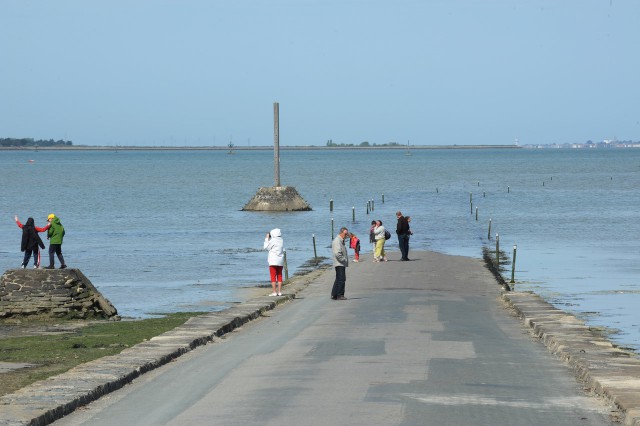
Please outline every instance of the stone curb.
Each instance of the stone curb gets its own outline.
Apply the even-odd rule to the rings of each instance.
[[[189,319],[185,324],[125,350],[116,355],[108,356],[80,365],[66,372],[32,384],[13,393],[0,397],[0,425],[26,425],[37,426],[49,424],[72,412],[76,409],[122,387],[141,375],[165,364],[197,347],[214,341],[216,337],[222,336],[263,315],[277,306],[291,300],[311,282],[324,272],[325,268],[321,267],[305,275],[293,277],[283,289],[288,293],[278,297],[261,296],[219,312],[214,312]]]
[[[605,338],[592,331],[583,321],[555,307],[535,294],[528,292],[510,292],[502,294],[502,299],[509,307],[513,308],[524,322],[547,347],[549,351],[561,359],[573,369],[578,379],[582,380],[594,393],[609,400],[619,408],[624,417],[624,425],[640,426],[640,359],[634,354],[616,347]]]

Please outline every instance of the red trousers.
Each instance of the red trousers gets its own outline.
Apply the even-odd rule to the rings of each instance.
[[[283,281],[282,270],[283,272],[283,266],[270,265],[269,268],[271,280],[271,282],[278,282],[282,283]]]

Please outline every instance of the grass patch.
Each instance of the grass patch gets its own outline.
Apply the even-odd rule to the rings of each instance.
[[[35,364],[34,367],[20,369],[0,375],[0,396],[11,393],[34,382],[65,372],[78,365],[103,357],[120,353],[124,349],[130,347],[177,327],[189,319],[203,313],[186,312],[168,314],[163,317],[140,320],[97,323],[63,334],[20,337],[11,337],[0,339],[0,361]]]

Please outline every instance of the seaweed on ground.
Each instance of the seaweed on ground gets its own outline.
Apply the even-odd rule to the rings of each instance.
[[[502,273],[505,269],[502,265],[509,265],[512,263],[507,259],[507,255],[504,251],[499,251],[499,261],[496,260],[495,254],[495,250],[492,250],[485,246],[482,248],[483,256],[484,261],[487,268],[494,276],[500,285],[508,291],[512,290],[502,275]]]

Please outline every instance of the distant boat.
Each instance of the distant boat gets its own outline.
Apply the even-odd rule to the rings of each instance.
[[[232,142],[229,142],[228,146],[229,150],[227,153],[230,154],[235,154],[234,149],[233,151],[234,145]]]
[[[410,145],[408,140],[407,147],[407,151],[405,152],[405,156],[411,156],[413,155],[410,150]]]

